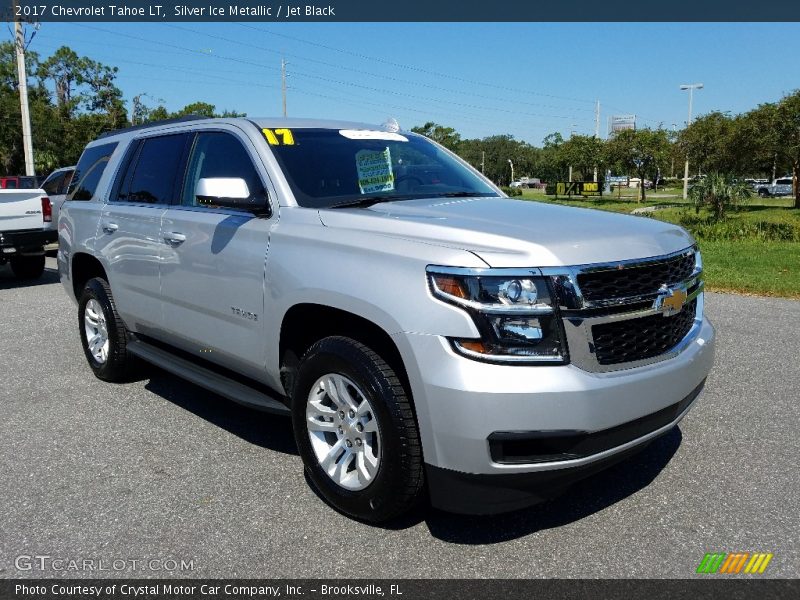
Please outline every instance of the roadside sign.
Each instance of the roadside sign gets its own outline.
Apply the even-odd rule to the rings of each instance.
[[[602,191],[598,182],[585,182],[580,181],[576,182],[556,182],[556,197],[561,196],[570,196],[577,195],[585,197],[594,196],[602,196]]]

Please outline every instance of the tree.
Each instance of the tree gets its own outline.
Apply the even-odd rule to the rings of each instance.
[[[573,135],[570,139],[559,146],[561,162],[577,171],[581,180],[586,181],[593,179],[595,169],[599,169],[605,164],[604,145],[601,140],[593,136]]]
[[[648,176],[657,176],[660,166],[668,160],[670,147],[667,131],[660,129],[638,129],[621,131],[606,142],[606,146],[609,163],[614,164],[623,172],[635,172],[640,180],[640,190],[639,201],[646,200],[645,181]]]
[[[800,188],[798,184],[798,177],[800,173],[800,89],[791,94],[786,96],[778,103],[776,127],[778,136],[781,141],[781,153],[791,163],[793,182],[794,208],[800,209]]]
[[[62,46],[52,56],[40,64],[36,72],[41,79],[52,81],[55,93],[58,108],[66,114],[71,115],[79,103],[79,99],[72,99],[75,88],[85,82],[87,59],[79,57],[70,47]]]
[[[461,139],[460,135],[453,127],[447,127],[431,122],[426,122],[423,126],[412,127],[411,131],[425,136],[440,144],[453,152],[457,152]]]
[[[761,105],[738,118],[732,142],[736,149],[739,156],[736,172],[762,175],[766,175],[774,179],[779,168],[788,168],[787,164],[779,164],[785,160],[782,154],[783,145],[778,127],[779,116],[776,103],[766,103]]]
[[[216,116],[215,111],[215,106],[211,104],[203,102],[196,102],[186,106],[173,114],[173,117],[179,117],[191,115],[196,115],[208,117],[212,117]]]
[[[689,157],[690,164],[705,172],[716,171],[725,171],[732,168],[737,161],[738,150],[733,143],[735,131],[735,121],[730,115],[716,111],[696,118],[690,126],[681,132],[678,137],[678,142],[685,156]]]
[[[734,180],[731,176],[715,172],[709,174],[704,178],[693,185],[689,192],[689,196],[693,201],[698,212],[702,205],[708,205],[712,211],[715,220],[724,219],[726,208],[737,206],[751,196],[750,188],[745,183]]]

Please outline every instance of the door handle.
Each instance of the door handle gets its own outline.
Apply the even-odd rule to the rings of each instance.
[[[119,227],[117,223],[111,222],[106,222],[102,224],[102,229],[105,233],[112,234],[117,231]]]
[[[186,241],[186,237],[184,234],[177,232],[169,232],[164,234],[164,239],[169,245],[173,246],[177,246]]]

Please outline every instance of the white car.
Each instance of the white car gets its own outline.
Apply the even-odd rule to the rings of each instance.
[[[52,206],[52,227],[54,230],[57,226],[60,209],[67,196],[69,187],[75,170],[75,166],[61,168],[54,171],[49,175],[41,186],[49,198]]]

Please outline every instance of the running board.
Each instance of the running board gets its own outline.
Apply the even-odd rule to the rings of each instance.
[[[130,353],[169,372],[217,394],[246,406],[269,412],[289,416],[290,409],[275,397],[189,361],[148,343],[140,340],[133,339],[128,342],[127,349]]]

